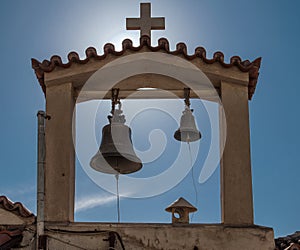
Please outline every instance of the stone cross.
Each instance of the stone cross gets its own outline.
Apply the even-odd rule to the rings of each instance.
[[[146,35],[151,38],[151,30],[164,30],[165,28],[165,18],[163,17],[151,18],[151,3],[141,3],[140,6],[140,18],[126,18],[126,29],[129,30],[140,30],[140,36]]]

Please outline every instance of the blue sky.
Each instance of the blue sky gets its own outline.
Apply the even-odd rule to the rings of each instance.
[[[209,59],[215,51],[223,51],[227,62],[231,56],[238,55],[243,59],[253,60],[259,56],[263,58],[256,92],[250,104],[251,145],[255,219],[256,224],[273,227],[277,236],[288,234],[300,229],[298,214],[300,209],[299,188],[300,163],[299,158],[300,138],[298,129],[300,126],[298,96],[300,89],[298,75],[300,38],[299,33],[300,17],[298,13],[300,2],[296,0],[284,1],[240,1],[200,0],[194,1],[152,0],[152,16],[164,16],[166,20],[166,31],[152,31],[152,45],[157,44],[158,38],[165,37],[169,40],[171,49],[175,49],[177,42],[186,42],[190,54],[199,46],[205,46]],[[139,17],[139,1],[81,1],[77,0],[43,1],[12,1],[4,0],[0,12],[1,40],[1,90],[0,95],[1,121],[0,125],[1,137],[1,172],[0,193],[8,196],[11,200],[23,202],[30,210],[35,211],[36,169],[36,114],[39,109],[44,109],[44,97],[31,67],[30,57],[41,61],[57,54],[66,62],[69,51],[77,51],[82,58],[86,48],[93,45],[101,55],[104,43],[111,42],[120,50],[122,39],[129,38],[138,46],[139,31],[125,31],[125,17]],[[146,199],[131,199],[125,198],[121,200],[121,221],[170,222],[171,218],[163,209],[181,195],[191,202],[195,203],[194,187],[191,185],[192,175],[191,171],[174,189],[158,196]],[[116,221],[114,196],[102,190],[91,181],[81,167],[77,165],[77,204],[85,204],[77,207],[76,221]],[[201,186],[197,181],[198,203],[198,211],[192,220],[197,223],[220,222],[219,186],[219,175],[218,170]],[[204,135],[209,125],[200,102],[193,102],[199,128]],[[170,121],[171,127],[161,128],[170,138],[177,125],[174,121]],[[202,159],[200,154],[196,159],[198,163],[194,170],[194,175],[198,178]],[[146,137],[142,140],[134,139],[138,148],[143,151],[148,145],[138,144],[148,139]],[[133,126],[133,133],[144,135]],[[205,150],[206,141],[204,137],[201,146]],[[163,114],[156,114],[158,119],[164,119]],[[171,142],[175,149],[179,145]]]

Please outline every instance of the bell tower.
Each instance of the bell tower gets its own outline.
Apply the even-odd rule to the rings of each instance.
[[[86,51],[86,58],[81,60],[76,52],[71,52],[68,56],[68,62],[64,63],[59,56],[40,62],[32,58],[32,66],[46,98],[46,114],[52,117],[46,122],[45,133],[45,147],[46,151],[44,185],[44,219],[46,229],[57,228],[63,230],[104,230],[116,232],[127,249],[270,249],[274,248],[272,229],[254,225],[250,149],[249,110],[248,105],[254,93],[258,79],[261,57],[253,61],[243,61],[237,56],[232,57],[229,63],[224,62],[224,55],[218,51],[209,60],[203,47],[196,48],[194,54],[188,56],[186,45],[182,43],[177,44],[175,52],[170,50],[168,39],[160,38],[156,47],[151,46],[151,29],[164,29],[165,18],[151,18],[151,7],[149,3],[141,3],[141,18],[127,18],[126,23],[127,29],[140,30],[141,35],[139,47],[134,47],[130,39],[123,40],[121,51],[116,51],[112,44],[104,45],[104,55],[99,55],[95,49],[90,47]],[[168,91],[180,98],[185,98],[184,88],[191,88],[190,97],[211,100],[221,100],[220,123],[221,135],[226,134],[226,141],[220,140],[220,145],[224,146],[224,151],[220,161],[221,169],[221,199],[222,223],[209,225],[197,224],[180,224],[175,226],[171,224],[126,224],[100,223],[78,224],[74,222],[75,158],[75,150],[72,136],[75,104],[81,93],[88,100],[100,98],[109,99],[113,87],[120,89],[120,98],[127,98],[141,87],[151,87]],[[118,67],[124,63],[129,66],[118,72],[118,77],[123,80],[112,83],[115,76],[104,70],[106,66]],[[102,81],[94,81],[92,90],[84,92],[84,84],[95,76]],[[202,81],[197,83],[188,82],[196,71],[201,72]],[[97,235],[89,244],[96,246],[100,242],[103,236]],[[74,235],[70,235],[67,240],[80,244]],[[144,98],[158,97],[150,91],[145,94]],[[213,87],[213,92],[204,82],[210,82]],[[166,64],[171,73],[164,72]],[[184,71],[177,71],[184,63]],[[49,244],[56,244],[49,239]],[[166,97],[161,93],[160,98]]]

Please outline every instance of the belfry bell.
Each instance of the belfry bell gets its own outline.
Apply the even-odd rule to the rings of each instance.
[[[102,140],[100,145],[99,150],[91,160],[89,165],[94,169],[100,172],[110,174],[128,174],[136,172],[142,168],[142,164],[141,160],[137,157],[134,151],[131,138],[131,129],[125,125],[125,117],[122,113],[120,101],[118,101],[119,105],[119,109],[115,110],[114,106],[115,102],[113,100],[112,116],[108,116],[109,124],[103,127],[102,132]]]
[[[187,108],[183,111],[183,114],[180,121],[180,125],[179,129],[175,132],[174,137],[177,141],[191,142],[199,140],[201,138],[201,134],[198,130],[196,126],[195,120],[191,109]]]
[[[199,130],[198,130],[196,126],[195,119],[192,113],[193,111],[194,110],[190,109],[190,104],[189,97],[190,91],[189,87],[184,89],[185,99],[185,106],[186,106],[180,121],[180,125],[179,129],[175,132],[174,137],[176,140],[186,142],[191,142],[199,140],[201,138],[201,134]]]

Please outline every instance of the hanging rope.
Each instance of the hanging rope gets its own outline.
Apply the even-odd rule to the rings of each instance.
[[[113,116],[114,117],[109,116],[109,118],[114,119],[123,118],[124,120],[124,116],[120,116],[121,112],[122,114],[121,107],[121,102],[119,96],[119,88],[112,88],[111,93],[111,100],[112,104],[111,113]],[[116,181],[117,201],[117,220],[119,224],[120,222],[120,205],[119,186],[119,173],[115,174]],[[118,103],[118,111],[115,117],[115,108]]]
[[[193,165],[192,156],[190,142],[186,142],[188,143],[189,154],[190,158],[190,162],[192,169],[192,178],[193,186],[195,194],[195,206],[198,207],[198,192],[195,180],[194,171],[194,167],[191,165]],[[196,213],[193,213],[191,219],[191,221],[193,221],[194,215]]]
[[[119,188],[119,174],[118,172],[115,176],[116,180],[117,196],[117,213],[118,223],[120,223],[120,203]]]

